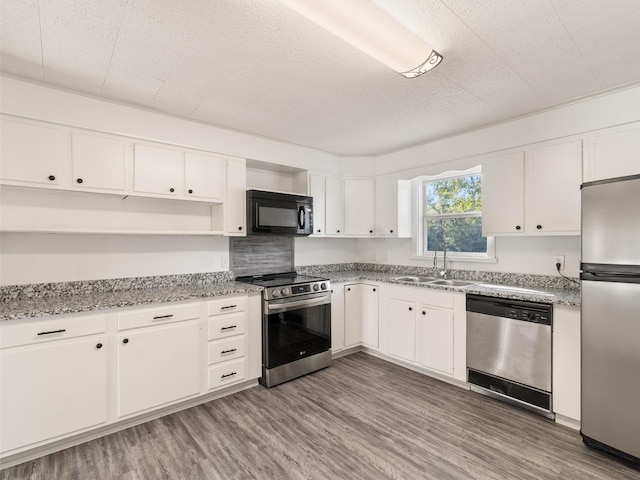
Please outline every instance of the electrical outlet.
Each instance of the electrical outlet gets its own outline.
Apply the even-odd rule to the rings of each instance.
[[[559,270],[564,270],[565,268],[565,256],[563,255],[555,255],[553,258],[553,265],[555,269],[556,267],[556,266],[559,262],[560,266]]]

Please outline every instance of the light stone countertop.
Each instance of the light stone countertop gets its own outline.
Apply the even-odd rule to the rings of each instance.
[[[460,287],[401,281],[394,279],[405,274],[396,272],[392,273],[376,271],[360,270],[330,271],[325,272],[319,270],[312,273],[336,283],[363,281],[379,282],[423,288],[478,294],[510,299],[531,301],[570,306],[580,306],[580,290],[576,288],[563,289],[543,287],[532,287],[520,285],[493,284],[480,280],[470,280],[478,283],[470,286]],[[406,275],[414,275],[412,272]]]
[[[146,288],[103,292],[94,292],[55,296],[40,296],[10,300],[0,303],[0,322],[28,318],[74,313],[95,311],[118,308],[197,299],[262,291],[263,287],[232,281],[226,281],[207,285],[183,285],[172,287]]]

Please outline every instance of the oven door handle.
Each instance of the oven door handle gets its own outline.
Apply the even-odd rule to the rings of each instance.
[[[296,301],[292,301],[284,303],[272,304],[268,304],[267,307],[268,313],[277,313],[290,310],[307,307],[317,306],[331,303],[331,296],[324,296],[316,299],[311,299]]]

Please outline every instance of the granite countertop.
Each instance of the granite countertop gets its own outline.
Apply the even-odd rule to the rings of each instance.
[[[0,321],[4,321],[63,314],[84,312],[168,302],[172,302],[261,291],[263,287],[232,281],[224,281],[207,285],[180,285],[172,287],[164,286],[156,288],[143,288],[113,291],[95,291],[87,293],[69,294],[54,296],[38,296],[13,299],[0,303]]]
[[[433,285],[426,283],[419,284],[412,282],[395,280],[398,276],[409,275],[415,275],[412,273],[384,272],[372,270],[359,270],[329,271],[315,270],[314,274],[327,278],[333,283],[359,281],[371,281],[433,289],[486,295],[496,297],[572,306],[580,306],[580,290],[576,288],[556,288],[524,285],[520,284],[507,284],[489,283],[482,280],[464,279],[468,281],[479,282],[469,286],[461,287],[438,285]]]

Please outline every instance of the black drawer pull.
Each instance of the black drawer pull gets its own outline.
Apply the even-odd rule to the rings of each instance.
[[[220,310],[223,310],[235,308],[238,306],[236,305],[228,305],[230,306],[225,306],[220,308]]]
[[[237,326],[235,325],[230,325],[232,326],[221,327],[221,331],[223,331],[237,328]]]
[[[103,344],[102,343],[98,343],[96,346],[97,349],[101,349],[103,346]]]
[[[48,180],[53,181],[57,178],[53,175],[49,175],[48,178]]]
[[[66,329],[58,329],[60,330],[46,331],[37,333],[38,336],[45,335],[60,333],[62,333],[66,331]]]
[[[188,191],[189,194],[192,194],[193,192],[192,188],[191,190],[190,188]]]
[[[238,350],[235,348],[230,349],[221,351],[221,354],[224,354],[236,352]]]
[[[153,318],[154,320],[163,319],[172,318],[173,316],[173,314],[167,314],[169,315],[155,316]]]
[[[227,378],[238,374],[235,372],[234,372],[227,374],[223,374],[221,377],[221,379]]]
[[[410,312],[411,311],[414,309],[411,307],[408,308]]]
[[[128,338],[124,338],[122,341],[123,344],[127,344],[129,343],[129,339]]]

